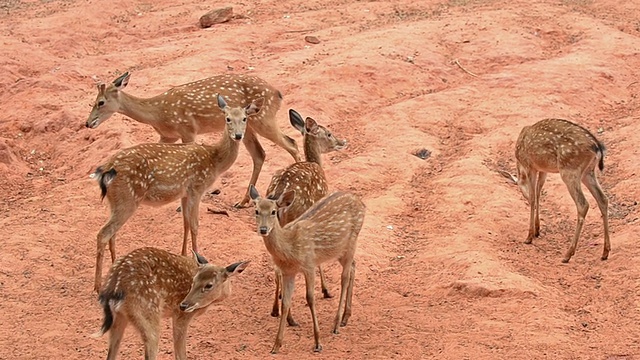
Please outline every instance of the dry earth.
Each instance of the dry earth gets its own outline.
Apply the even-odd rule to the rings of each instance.
[[[103,316],[92,289],[96,234],[107,218],[108,204],[100,202],[98,185],[87,175],[119,148],[159,139],[152,128],[117,114],[94,131],[83,126],[96,93],[95,81],[110,81],[126,70],[133,72],[127,91],[138,96],[153,96],[173,86],[221,73],[250,73],[265,78],[286,96],[277,120],[286,133],[300,139],[285,117],[288,107],[313,117],[350,141],[348,149],[325,158],[331,187],[361,194],[369,210],[359,240],[353,318],[339,336],[330,333],[337,301],[316,295],[324,352],[314,356],[310,316],[304,302],[302,277],[298,279],[294,308],[301,327],[287,329],[279,358],[598,359],[631,359],[640,357],[639,331],[640,251],[637,245],[639,184],[637,180],[640,104],[640,4],[636,1],[596,0],[525,1],[485,0],[450,0],[446,1],[268,0],[213,4],[194,1],[0,0],[0,300],[0,359],[89,359],[106,357],[106,338],[91,339]],[[243,193],[251,171],[251,159],[243,148],[236,164],[214,185],[222,194],[206,196],[200,209],[202,253],[216,263],[225,264],[244,258],[254,262],[234,283],[233,296],[192,323],[188,343],[190,359],[268,358],[278,321],[269,316],[273,279],[269,257],[255,231],[252,209],[231,208]],[[558,175],[550,175],[542,199],[542,236],[531,245],[522,244],[527,234],[528,206],[516,188],[494,171],[514,168],[514,144],[521,127],[549,116],[578,121],[597,135],[608,147],[604,173],[598,175],[610,200],[612,251],[609,261],[600,261],[603,239],[602,222],[593,198],[577,253],[568,265],[559,263],[576,226],[575,206]],[[149,245],[177,252],[181,247],[182,221],[175,204],[157,208],[143,206],[119,232],[118,254]],[[287,153],[264,139],[267,159],[257,187],[264,190],[272,173],[292,162]],[[207,29],[197,28],[198,18],[213,7],[234,5],[235,20]],[[122,349],[122,358],[142,358],[141,341],[130,328]],[[164,321],[160,359],[173,359],[169,321]],[[338,293],[339,265],[331,264],[327,269],[331,292]],[[231,217],[207,214],[206,207],[228,210]],[[411,154],[425,147],[432,155],[424,161]],[[198,136],[198,142],[214,142],[218,134]],[[305,35],[317,36],[320,44],[305,43]]]

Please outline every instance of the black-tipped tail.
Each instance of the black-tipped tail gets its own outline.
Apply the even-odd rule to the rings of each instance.
[[[101,191],[101,200],[103,200],[107,193],[107,187],[116,176],[117,174],[116,170],[113,168],[105,172],[102,167],[98,167],[92,176],[98,181]]]
[[[604,158],[606,151],[606,147],[600,141],[596,141],[598,142],[594,145],[594,150],[599,157],[598,166],[599,170],[602,171],[604,170]]]
[[[114,320],[114,315],[111,306],[115,303],[122,301],[124,298],[124,293],[120,291],[118,292],[104,292],[100,294],[99,298],[99,302],[102,304],[104,313],[104,318],[102,326],[99,332],[93,336],[100,336],[110,330],[113,324]]]

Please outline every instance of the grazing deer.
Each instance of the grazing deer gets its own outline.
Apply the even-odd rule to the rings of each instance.
[[[319,337],[319,328],[315,310],[314,295],[315,267],[325,262],[337,259],[342,266],[340,299],[332,333],[339,334],[339,327],[346,325],[351,314],[351,307],[355,270],[354,258],[358,235],[364,222],[365,206],[361,200],[351,193],[335,192],[318,201],[298,218],[282,227],[277,218],[278,209],[289,205],[293,202],[295,194],[292,190],[283,193],[278,200],[262,198],[254,186],[250,186],[250,195],[255,204],[258,235],[262,236],[267,250],[271,255],[274,263],[282,275],[282,313],[276,338],[271,353],[277,353],[282,344],[286,318],[285,314],[289,314],[295,283],[295,275],[301,271],[305,278],[307,303],[310,309],[313,323],[315,345],[314,351],[319,353],[322,349]],[[340,312],[344,305],[344,313]]]
[[[538,237],[540,232],[539,207],[541,190],[545,182],[547,173],[559,173],[577,207],[578,220],[576,230],[571,244],[562,261],[566,264],[575,253],[577,244],[589,206],[581,188],[581,183],[585,185],[597,202],[599,208],[603,218],[604,230],[604,248],[601,260],[607,260],[610,250],[610,243],[608,221],[608,200],[601,188],[596,178],[595,169],[596,163],[601,172],[604,168],[605,146],[599,141],[586,129],[569,121],[560,119],[544,119],[530,126],[524,126],[516,142],[517,176],[510,175],[511,181],[519,186],[524,196],[530,202],[530,223],[528,236],[525,243],[530,244],[534,237]]]
[[[141,203],[158,206],[180,199],[184,223],[182,255],[187,255],[187,242],[190,233],[192,242],[192,249],[197,252],[198,212],[201,196],[214,182],[218,176],[230,168],[238,156],[239,142],[244,136],[248,117],[260,112],[264,98],[258,98],[244,108],[229,108],[220,94],[217,103],[225,115],[225,133],[216,145],[182,144],[162,144],[154,143],[138,145],[119,151],[106,163],[98,168],[92,175],[99,183],[103,197],[108,199],[111,211],[110,218],[97,235],[97,252],[94,290],[100,289],[104,251],[108,242],[112,261],[115,260],[115,245],[116,233],[134,213]]]
[[[303,134],[303,146],[306,162],[296,162],[273,176],[266,193],[268,198],[277,199],[286,191],[293,190],[295,194],[293,202],[288,207],[280,209],[278,214],[279,224],[283,226],[297,218],[316,202],[328,194],[328,186],[322,166],[321,154],[343,149],[347,144],[346,140],[338,139],[326,128],[318,124],[310,116],[303,121],[299,113],[290,108],[289,113],[291,125]],[[271,316],[279,317],[279,303],[281,275],[276,267],[276,283],[275,298],[272,309]],[[320,274],[321,288],[325,298],[332,298],[326,286],[324,272],[319,264],[318,269]],[[292,327],[297,325],[289,312],[287,320]]]
[[[146,247],[137,249],[117,260],[111,268],[106,283],[99,296],[104,313],[104,320],[100,331],[92,336],[99,337],[109,331],[109,344],[107,360],[116,359],[124,331],[130,322],[141,335],[145,348],[145,360],[156,360],[159,345],[161,318],[172,317],[174,349],[175,360],[186,360],[186,341],[188,326],[193,317],[202,314],[209,305],[223,300],[231,294],[230,278],[234,275],[243,272],[248,265],[249,261],[235,263],[225,268],[209,264],[206,259],[194,252],[194,258],[178,255],[156,248]]]
[[[283,134],[277,126],[276,114],[281,105],[282,97],[280,92],[263,80],[255,76],[230,74],[211,77],[174,87],[160,95],[149,98],[138,98],[124,92],[131,75],[127,72],[116,78],[110,85],[98,84],[98,94],[86,124],[88,128],[95,128],[117,112],[129,117],[139,122],[150,125],[159,133],[161,143],[173,143],[180,139],[185,143],[193,142],[197,134],[222,131],[226,117],[216,109],[216,96],[221,95],[229,101],[231,107],[243,106],[261,97],[265,99],[262,111],[249,122],[243,141],[252,158],[253,166],[250,184],[255,184],[261,171],[265,158],[265,153],[257,137],[256,133],[272,141],[289,152],[296,162],[301,160],[295,140]],[[248,189],[243,199],[234,206],[245,207],[249,202]]]

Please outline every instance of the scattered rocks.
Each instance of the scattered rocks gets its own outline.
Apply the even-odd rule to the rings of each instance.
[[[207,28],[213,25],[226,22],[232,19],[233,15],[233,7],[223,7],[225,8],[220,8],[212,10],[200,17],[199,23],[202,28]]]
[[[432,152],[428,150],[423,148],[413,153],[413,154],[423,160],[425,160],[430,157],[431,153]]]
[[[312,44],[319,44],[320,42],[320,41],[317,37],[313,36],[305,36],[305,41]]]

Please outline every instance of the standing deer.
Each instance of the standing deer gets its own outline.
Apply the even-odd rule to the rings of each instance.
[[[607,260],[610,250],[610,243],[608,221],[608,200],[601,188],[596,178],[595,169],[596,163],[601,172],[604,168],[605,146],[592,134],[584,128],[567,120],[557,119],[544,119],[530,126],[524,126],[516,142],[517,176],[510,175],[511,181],[519,186],[524,196],[530,202],[530,221],[529,232],[525,243],[530,244],[534,237],[538,237],[540,233],[539,206],[541,190],[545,182],[547,173],[559,173],[577,207],[577,227],[571,244],[562,261],[566,264],[575,253],[577,244],[589,206],[581,188],[581,183],[585,185],[597,202],[599,208],[603,218],[604,230],[604,248],[601,259]]]
[[[273,176],[266,193],[268,198],[277,199],[288,190],[293,190],[295,194],[293,202],[288,207],[280,209],[278,216],[279,222],[282,227],[297,218],[316,202],[328,194],[328,186],[322,166],[321,154],[343,149],[347,144],[346,140],[338,139],[326,128],[318,124],[310,116],[303,121],[299,113],[290,108],[289,113],[291,125],[303,134],[303,146],[306,162],[296,162]],[[281,275],[276,267],[276,283],[275,298],[272,309],[271,316],[279,317],[279,302]],[[324,272],[319,264],[318,269],[320,274],[321,288],[325,298],[332,298],[326,286]],[[289,325],[296,326],[297,324],[289,312],[287,319]]]
[[[115,154],[108,162],[98,168],[92,175],[99,183],[103,198],[107,198],[110,204],[111,214],[107,223],[102,227],[97,236],[97,252],[94,290],[100,289],[104,251],[108,242],[112,261],[115,260],[115,245],[116,233],[134,213],[141,203],[155,206],[159,206],[180,199],[184,223],[182,255],[186,255],[188,236],[191,235],[192,249],[197,252],[198,210],[201,196],[214,182],[218,176],[230,168],[238,156],[239,142],[244,136],[248,117],[260,113],[264,98],[258,98],[244,108],[229,108],[220,94],[217,103],[225,115],[225,133],[216,145],[182,144],[143,144],[124,149]]]
[[[255,184],[261,171],[265,158],[265,153],[257,137],[256,133],[272,141],[289,152],[296,162],[301,160],[295,140],[283,134],[277,126],[276,114],[281,105],[282,97],[280,92],[263,80],[255,76],[230,74],[211,77],[174,87],[160,95],[149,98],[138,98],[124,92],[131,75],[127,72],[116,78],[110,85],[98,84],[98,93],[95,103],[86,123],[88,128],[95,128],[117,112],[129,117],[139,122],[150,125],[160,134],[160,143],[173,143],[180,139],[185,143],[193,142],[197,134],[219,132],[224,128],[225,118],[223,114],[216,110],[216,96],[221,95],[227,99],[232,107],[245,105],[261,97],[265,99],[262,111],[249,122],[243,141],[252,158],[253,166],[250,184]],[[245,207],[249,203],[248,189],[243,199],[234,206]]]
[[[194,317],[202,314],[209,305],[222,301],[231,294],[230,280],[233,275],[241,273],[248,266],[249,261],[235,263],[225,268],[209,264],[206,259],[194,252],[194,259],[151,247],[137,249],[117,260],[111,268],[106,283],[99,296],[99,301],[103,307],[104,318],[101,330],[92,336],[99,337],[109,331],[109,343],[107,360],[116,359],[124,332],[130,322],[141,336],[144,343],[146,360],[156,360],[159,344],[162,317],[172,317],[174,349],[175,360],[186,360],[186,338],[189,324]]]
[[[342,266],[340,299],[332,333],[338,334],[340,325],[345,327],[351,314],[351,307],[355,270],[354,258],[358,235],[364,222],[365,206],[361,200],[351,193],[335,192],[318,201],[298,218],[282,227],[277,218],[278,209],[292,204],[295,194],[292,190],[285,192],[276,200],[262,198],[254,186],[250,186],[250,195],[255,204],[255,208],[258,234],[262,236],[267,250],[271,255],[275,265],[282,273],[282,310],[277,335],[271,353],[277,353],[282,344],[286,319],[285,314],[289,314],[295,283],[295,275],[301,271],[305,278],[307,303],[310,309],[313,323],[315,345],[313,350],[319,353],[322,349],[319,337],[319,327],[315,309],[314,297],[315,267],[325,262],[337,259]],[[344,305],[344,313],[340,311]]]

